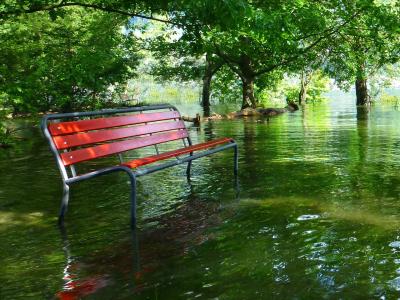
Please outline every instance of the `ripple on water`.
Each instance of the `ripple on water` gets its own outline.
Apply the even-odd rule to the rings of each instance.
[[[273,231],[270,227],[266,226],[264,227],[263,227],[257,232],[260,234],[271,233],[269,232]]]
[[[393,289],[397,291],[400,291],[400,277],[397,277],[393,279],[388,281],[388,285]]]
[[[287,229],[292,228],[299,226],[299,223],[291,223],[286,226]]]
[[[320,218],[320,215],[302,215],[298,217],[297,220],[300,221],[312,220]]]
[[[394,241],[390,243],[389,246],[389,247],[396,248],[400,248],[400,241]]]
[[[317,242],[313,244],[312,248],[324,248],[328,246],[328,244],[324,242]]]
[[[303,232],[302,235],[309,235],[317,231],[315,230],[307,230]]]

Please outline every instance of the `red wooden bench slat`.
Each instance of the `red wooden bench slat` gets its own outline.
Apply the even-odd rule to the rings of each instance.
[[[153,124],[141,125],[132,127],[128,127],[95,131],[90,132],[80,133],[69,135],[57,136],[53,137],[54,142],[58,150],[60,150],[80,146],[98,143],[107,141],[120,139],[130,137],[160,132],[181,129],[185,129],[185,125],[183,121],[173,121],[174,122],[151,123]]]
[[[175,111],[166,111],[168,112],[145,113],[114,117],[102,118],[95,119],[66,122],[55,123],[49,124],[48,128],[52,136],[62,135],[93,130],[103,129],[122,126],[131,125],[149,122],[160,121],[165,120],[176,119],[180,118],[179,112]]]
[[[210,148],[218,145],[231,142],[233,140],[230,138],[222,138],[210,141],[179,149],[159,154],[160,155],[155,155],[142,158],[133,160],[122,164],[131,168],[135,168],[155,162],[159,161],[185,154],[195,151],[201,150],[206,148]]]
[[[114,154],[157,144],[180,139],[187,138],[188,134],[186,130],[181,130],[177,131],[158,134],[150,136],[136,138],[134,139],[119,141],[107,144],[100,145],[72,151],[68,152],[61,153],[60,156],[63,163],[66,166],[81,162]]]

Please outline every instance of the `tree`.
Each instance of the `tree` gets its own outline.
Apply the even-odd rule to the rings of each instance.
[[[254,87],[256,80],[268,73],[279,71],[284,72],[292,72],[300,70],[317,56],[324,42],[337,32],[356,16],[357,12],[351,11],[342,14],[341,20],[334,17],[341,8],[333,1],[295,1],[266,3],[254,1],[248,4],[242,15],[234,25],[226,29],[222,29],[218,26],[204,31],[204,35],[209,44],[214,46],[215,51],[242,81],[242,108],[258,106],[258,102],[255,96]]]
[[[133,76],[138,59],[134,47],[128,42],[130,34],[124,34],[121,29],[126,21],[126,17],[93,11],[87,12],[80,8],[69,8],[58,11],[56,16],[41,12],[35,14],[17,17],[3,22],[0,28],[1,50],[0,67],[1,72],[0,87],[5,104],[12,107],[14,112],[38,110],[43,111],[54,109],[66,111],[87,106],[96,106],[107,100],[111,93],[109,87],[118,88],[118,84],[123,82]]]
[[[298,103],[301,104],[301,105],[306,103],[307,93],[307,89],[309,84],[310,84],[312,77],[312,70],[308,69],[305,69],[301,71],[300,76],[300,89],[298,99]]]
[[[222,29],[228,28],[234,24],[240,19],[247,1],[198,1],[189,0],[180,2],[175,6],[169,5],[169,18],[170,22],[164,26],[167,32],[174,32],[178,31],[181,35],[176,39],[172,39],[166,34],[158,37],[151,42],[151,50],[158,59],[158,63],[157,67],[153,69],[157,75],[164,79],[172,78],[180,80],[184,80],[188,78],[202,80],[202,105],[207,116],[210,112],[211,81],[213,77],[221,68],[225,63],[216,53],[215,47],[206,38],[205,32],[212,28],[218,27]]]
[[[343,87],[348,88],[350,84],[355,83],[356,97],[356,105],[364,105],[369,103],[370,97],[368,90],[368,78],[387,63],[395,63],[400,57],[400,21],[400,9],[390,3],[384,4],[377,1],[353,1],[345,4],[345,10],[349,11],[357,9],[361,11],[357,18],[353,18],[345,28],[333,35],[330,41],[328,62],[325,66],[325,70]],[[339,14],[337,18],[342,18]]]

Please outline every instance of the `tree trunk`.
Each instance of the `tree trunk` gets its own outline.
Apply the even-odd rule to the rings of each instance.
[[[257,107],[257,103],[256,99],[254,95],[254,79],[252,78],[242,78],[243,99],[242,105],[242,109],[249,108],[247,107],[255,108]]]
[[[257,105],[257,101],[254,94],[254,85],[255,73],[253,67],[253,63],[251,57],[245,54],[241,54],[238,65],[241,72],[237,73],[240,77],[242,81],[242,91],[243,95],[242,102],[242,109],[250,107],[255,109]],[[241,41],[245,44],[250,44],[250,42],[246,37],[241,37]]]
[[[369,102],[369,98],[367,86],[367,79],[365,67],[365,62],[361,61],[360,61],[358,65],[356,77],[355,87],[356,91],[356,105],[358,106],[363,105],[367,105]]]
[[[308,69],[304,69],[301,73],[301,79],[299,95],[298,100],[300,105],[306,104],[307,93],[308,87],[310,83],[313,76],[313,71]]]
[[[369,103],[369,98],[367,86],[367,79],[365,78],[357,78],[355,84],[356,92],[356,96],[357,100],[356,103],[358,106],[361,105],[365,105]]]
[[[212,67],[211,65],[207,60],[206,63],[205,73],[203,77],[202,98],[202,105],[204,112],[205,117],[210,115],[210,100],[211,84],[212,74],[213,76]]]
[[[301,73],[301,77],[300,90],[298,100],[300,105],[305,104],[307,95],[307,84],[306,75],[304,71]]]
[[[206,56],[206,61],[203,79],[202,96],[202,102],[201,102],[205,116],[209,116],[210,114],[210,108],[211,82],[212,78],[217,71],[223,66],[223,61],[219,59],[215,59],[211,54],[207,53]]]
[[[306,103],[307,91],[307,87],[304,83],[303,78],[302,79],[301,86],[299,94],[299,98],[298,99],[300,105],[302,105]]]

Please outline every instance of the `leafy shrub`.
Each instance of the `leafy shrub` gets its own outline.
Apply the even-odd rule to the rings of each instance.
[[[385,104],[393,105],[397,107],[400,105],[400,96],[395,95],[391,95],[384,93],[383,93],[380,98],[380,101]]]

